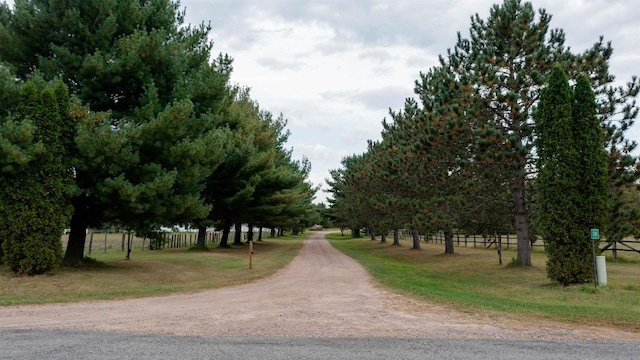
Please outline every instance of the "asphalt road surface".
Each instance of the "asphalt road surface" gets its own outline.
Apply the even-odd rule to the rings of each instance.
[[[94,360],[115,359],[255,359],[387,359],[485,359],[489,360],[512,359],[526,360],[541,359],[583,360],[638,359],[640,354],[640,342],[580,341],[470,340],[432,339],[364,338],[291,338],[269,337],[208,337],[161,335],[149,335],[103,332],[37,331],[0,331],[0,359],[48,359],[52,360],[75,359],[90,359]]]

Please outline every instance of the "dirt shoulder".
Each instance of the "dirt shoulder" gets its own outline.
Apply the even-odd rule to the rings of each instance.
[[[366,270],[354,260],[334,249],[324,238],[324,233],[318,231],[308,239],[300,253],[289,266],[269,278],[250,284],[188,294],[122,300],[4,307],[0,309],[0,329],[55,329],[214,336],[355,337],[450,338],[536,339],[557,340],[575,339],[640,340],[640,334],[605,328],[587,327],[553,322],[504,320],[476,314],[467,314],[436,305],[395,294],[376,287]]]

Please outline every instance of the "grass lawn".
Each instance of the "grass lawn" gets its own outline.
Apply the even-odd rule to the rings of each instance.
[[[239,246],[228,249],[217,248],[217,243],[210,245],[210,252],[191,251],[186,248],[142,251],[140,246],[134,246],[130,260],[125,260],[126,252],[122,252],[120,246],[120,235],[108,240],[106,253],[102,247],[94,251],[91,255],[98,263],[84,268],[59,268],[48,274],[36,276],[14,276],[6,265],[0,265],[0,306],[103,299],[113,299],[159,295],[180,292],[188,292],[246,283],[269,276],[288,264],[298,252],[303,242],[311,233],[307,232],[303,235],[279,237],[274,239],[264,238],[264,242],[254,242],[253,269],[249,270],[248,245]]]
[[[545,268],[546,255],[540,250],[534,250],[532,257],[533,267],[527,268],[499,264],[496,249],[476,249],[457,246],[454,255],[445,255],[443,244],[421,243],[422,250],[411,250],[411,239],[401,240],[402,247],[393,246],[368,239],[352,239],[337,233],[327,237],[335,247],[357,260],[386,288],[403,292],[412,296],[470,311],[492,312],[499,316],[519,318],[532,316],[586,324],[612,326],[634,331],[640,331],[640,255],[621,254],[617,263],[607,260],[608,285],[594,289],[593,283],[566,287],[554,284],[546,277]],[[515,249],[503,250],[503,260],[505,264],[517,256]]]

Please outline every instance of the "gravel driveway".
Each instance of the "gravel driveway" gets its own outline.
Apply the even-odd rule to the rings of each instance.
[[[110,301],[97,301],[59,304],[0,307],[0,331],[38,330],[98,331],[206,336],[314,337],[351,338],[373,337],[396,338],[580,340],[592,339],[609,340],[640,340],[640,334],[612,329],[581,326],[545,321],[517,321],[460,312],[386,291],[376,286],[364,268],[355,261],[336,250],[324,239],[325,232],[318,232],[311,235],[298,255],[290,265],[269,278],[250,284],[188,294]]]

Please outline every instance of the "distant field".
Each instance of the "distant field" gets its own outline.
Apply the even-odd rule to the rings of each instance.
[[[403,239],[401,248],[367,239],[352,239],[339,233],[327,236],[334,246],[348,255],[356,259],[385,287],[427,300],[457,307],[463,310],[488,312],[515,318],[530,316],[596,325],[605,325],[640,331],[640,255],[632,253],[618,254],[618,262],[607,261],[608,285],[595,290],[593,283],[566,287],[552,284],[546,276],[545,269],[546,254],[540,249],[534,249],[532,256],[533,266],[529,268],[514,267],[507,265],[516,255],[515,248],[503,251],[504,265],[499,265],[497,250],[457,246],[454,255],[444,255],[444,245],[421,242],[422,250],[410,250],[410,239]]]
[[[254,246],[253,270],[249,270],[248,246],[244,245],[225,249],[217,248],[217,243],[209,244],[210,251],[191,251],[186,247],[174,249],[150,250],[145,246],[143,251],[142,240],[136,237],[131,255],[131,260],[125,260],[126,252],[121,251],[122,235],[108,233],[105,248],[104,243],[104,234],[95,234],[91,257],[97,263],[84,268],[59,268],[46,275],[32,276],[14,276],[5,264],[0,266],[0,306],[26,304],[137,297],[204,290],[250,282],[270,275],[287,265],[299,251],[305,238],[309,236],[308,232],[302,235],[279,237],[275,239],[265,237],[263,242],[256,242]],[[88,251],[89,237],[86,245]]]

